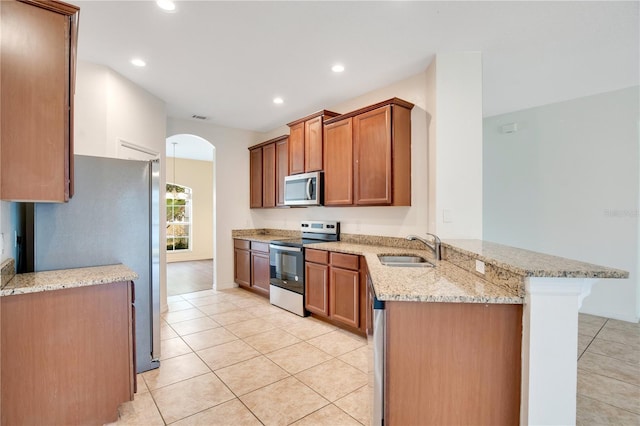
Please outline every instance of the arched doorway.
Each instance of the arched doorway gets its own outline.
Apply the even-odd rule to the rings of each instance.
[[[215,242],[214,173],[214,146],[203,138],[190,134],[179,134],[168,137],[166,141],[166,214],[166,245],[165,250],[167,262],[167,297],[213,288],[213,273]]]

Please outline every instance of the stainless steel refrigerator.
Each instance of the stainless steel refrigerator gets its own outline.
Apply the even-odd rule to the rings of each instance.
[[[34,271],[40,271],[123,263],[140,276],[135,282],[135,319],[137,371],[141,372],[159,367],[160,344],[159,243],[159,160],[137,161],[75,155],[75,193],[68,203],[60,204],[36,203],[34,207]]]

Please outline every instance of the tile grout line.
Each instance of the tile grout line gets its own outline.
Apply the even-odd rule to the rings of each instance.
[[[579,362],[582,357],[586,352],[596,338],[600,333],[605,326],[608,321],[608,319],[605,320],[605,321],[595,334],[582,352],[579,356],[577,361]]]

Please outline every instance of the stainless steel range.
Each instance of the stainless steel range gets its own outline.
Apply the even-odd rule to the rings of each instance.
[[[304,292],[305,284],[304,245],[326,242],[339,241],[340,227],[339,222],[333,221],[301,221],[302,238],[288,239],[270,242],[270,303],[301,316],[309,315],[304,308],[305,302]]]

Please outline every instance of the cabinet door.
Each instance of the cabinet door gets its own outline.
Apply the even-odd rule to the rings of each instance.
[[[248,250],[234,249],[234,282],[241,286],[248,287],[251,285],[250,253]]]
[[[269,255],[267,254],[256,252],[251,252],[251,285],[253,289],[267,295],[269,294],[270,280],[269,259]]]
[[[354,117],[353,126],[354,151],[355,161],[354,169],[355,179],[355,204],[362,205],[387,205],[392,203],[392,158],[391,123],[391,106],[386,106],[358,115]]]
[[[77,7],[61,3],[47,2],[42,4],[13,1],[3,1],[0,10],[2,26],[0,45],[1,80],[0,85],[1,122],[0,137],[2,152],[0,170],[0,195],[3,200],[65,202],[73,195],[72,175],[73,171],[73,99],[72,86],[74,78]]]
[[[262,148],[257,148],[250,151],[250,208],[258,208],[262,207],[263,171],[263,157]]]
[[[328,265],[324,265],[307,262],[305,264],[305,305],[306,309],[313,313],[329,317],[329,278],[328,273],[329,269]]]
[[[275,207],[276,203],[276,196],[275,192],[276,188],[276,153],[275,144],[271,144],[267,145],[262,148],[263,164],[262,170],[263,174],[262,183],[262,207]]]
[[[359,328],[360,309],[359,272],[332,267],[330,269],[330,310],[332,319],[353,327]]]
[[[325,206],[353,205],[353,154],[352,131],[352,118],[344,120],[329,124],[324,127],[324,164]]]
[[[276,157],[276,206],[284,206],[284,178],[289,174],[288,139],[283,140],[275,143]]]
[[[290,127],[289,146],[289,174],[293,175],[294,174],[304,173],[305,167],[304,154],[305,156],[305,143],[304,141],[305,125],[304,121]]]
[[[319,171],[323,169],[323,117],[321,116],[305,121],[305,155],[304,159],[305,167],[305,172]]]

